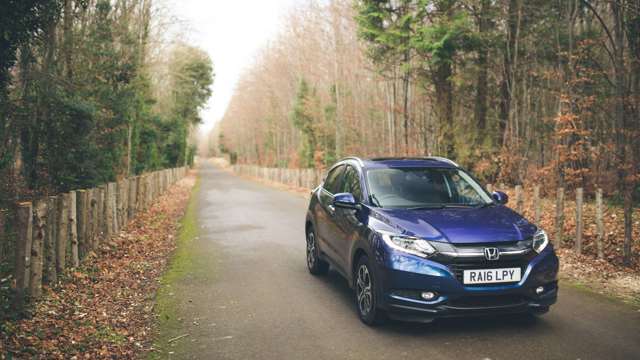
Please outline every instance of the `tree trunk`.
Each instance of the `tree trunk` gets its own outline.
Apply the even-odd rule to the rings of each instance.
[[[64,67],[66,76],[68,80],[72,79],[73,73],[72,63],[73,43],[73,27],[72,0],[64,0],[63,11],[63,47]]]
[[[436,94],[436,112],[441,129],[439,133],[441,148],[444,156],[450,157],[454,157],[453,120],[453,108],[452,89],[451,78],[452,72],[451,65],[446,62],[441,62],[436,68],[433,74],[433,78]]]
[[[612,13],[613,27],[613,45],[615,93],[615,115],[617,127],[617,153],[619,156],[618,177],[620,184],[619,188],[622,192],[623,198],[625,233],[623,249],[624,264],[630,267],[632,256],[632,221],[633,199],[633,181],[630,179],[629,172],[634,170],[635,165],[633,162],[633,155],[629,145],[631,139],[628,138],[629,128],[627,123],[626,104],[628,95],[626,86],[627,70],[625,64],[624,52],[625,48],[625,10],[619,1],[612,1],[610,5]]]
[[[488,78],[488,46],[481,46],[477,53],[477,59],[476,63],[478,68],[478,73],[476,83],[476,93],[474,113],[475,122],[479,133],[477,136],[477,143],[481,143],[482,138],[486,126],[487,104]],[[481,38],[489,29],[489,23],[490,21],[488,12],[490,4],[490,0],[481,0],[480,11],[478,21],[478,31]]]
[[[516,211],[521,214],[523,210],[524,205],[523,192],[522,185],[516,185],[515,189],[516,199]]]
[[[404,148],[404,154],[409,156],[409,91],[410,75],[409,70],[405,69],[402,77],[403,85],[403,114]],[[403,66],[409,66],[409,52],[405,51],[404,55],[404,59]]]
[[[541,210],[540,187],[541,186],[537,185],[534,188],[534,221],[536,225],[539,225],[541,217]]]
[[[514,79],[514,61],[516,54],[516,46],[518,34],[519,12],[520,0],[509,0],[507,14],[507,40],[503,58],[504,66],[503,64],[502,78],[500,86],[500,100],[499,123],[499,133],[502,138],[502,144],[504,145],[507,138],[506,134],[512,110],[512,95]]]

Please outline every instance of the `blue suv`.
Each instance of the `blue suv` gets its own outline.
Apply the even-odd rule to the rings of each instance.
[[[557,276],[559,263],[546,232],[506,206],[508,198],[504,193],[497,191],[490,194],[468,173],[451,160],[439,157],[411,158],[380,158],[364,160],[354,157],[341,160],[331,168],[322,184],[313,190],[306,218],[306,250],[308,270],[315,275],[327,274],[330,266],[345,277],[354,291],[358,314],[363,323],[373,325],[388,317],[401,320],[429,322],[437,318],[459,316],[525,312],[542,315],[556,302],[558,289]]]

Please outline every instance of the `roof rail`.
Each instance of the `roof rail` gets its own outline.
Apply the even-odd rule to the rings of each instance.
[[[360,166],[364,166],[364,164],[362,160],[358,157],[352,156],[348,156],[350,157],[346,157],[340,160],[341,161],[349,160],[353,160],[357,161]]]
[[[380,157],[369,159],[373,161],[396,160],[431,160],[445,162],[450,164],[456,167],[460,167],[458,164],[451,160],[447,158],[438,156],[415,156],[411,157]]]
[[[457,163],[447,158],[438,156],[428,156],[424,158],[426,159],[430,159],[438,161],[446,162],[456,167],[460,167]]]

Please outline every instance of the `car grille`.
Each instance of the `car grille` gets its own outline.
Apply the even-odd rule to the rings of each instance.
[[[515,306],[525,303],[525,297],[518,295],[500,295],[498,296],[470,296],[449,300],[447,304],[448,306],[458,308],[487,308],[496,307]]]
[[[446,265],[451,271],[459,282],[463,284],[463,274],[464,270],[490,269],[501,268],[520,268],[523,277],[530,260],[537,255],[532,250],[521,255],[506,255],[497,260],[486,260],[484,256],[470,257],[452,257],[441,255],[434,259],[434,260]],[[479,245],[475,244],[471,244],[455,245],[457,251],[462,253],[466,252],[483,253],[484,248],[488,246],[493,246],[498,247],[503,251],[522,249],[522,245],[518,246],[518,242],[509,242],[507,243],[483,244]],[[510,283],[496,283],[494,284],[470,284],[464,286],[502,286]],[[523,245],[528,247],[531,245]]]

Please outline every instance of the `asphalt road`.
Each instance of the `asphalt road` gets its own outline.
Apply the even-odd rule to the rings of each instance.
[[[206,276],[188,276],[175,285],[182,328],[177,332],[190,335],[178,341],[171,358],[226,359],[544,359],[640,359],[640,312],[628,306],[566,286],[560,288],[559,301],[548,314],[539,319],[520,316],[442,320],[432,324],[417,324],[393,322],[381,327],[370,328],[362,324],[357,317],[348,284],[334,270],[326,277],[313,277],[306,270],[303,222],[307,201],[300,196],[240,178],[206,164],[200,171],[199,212],[200,236],[195,240],[196,256],[207,265],[203,270]]]

